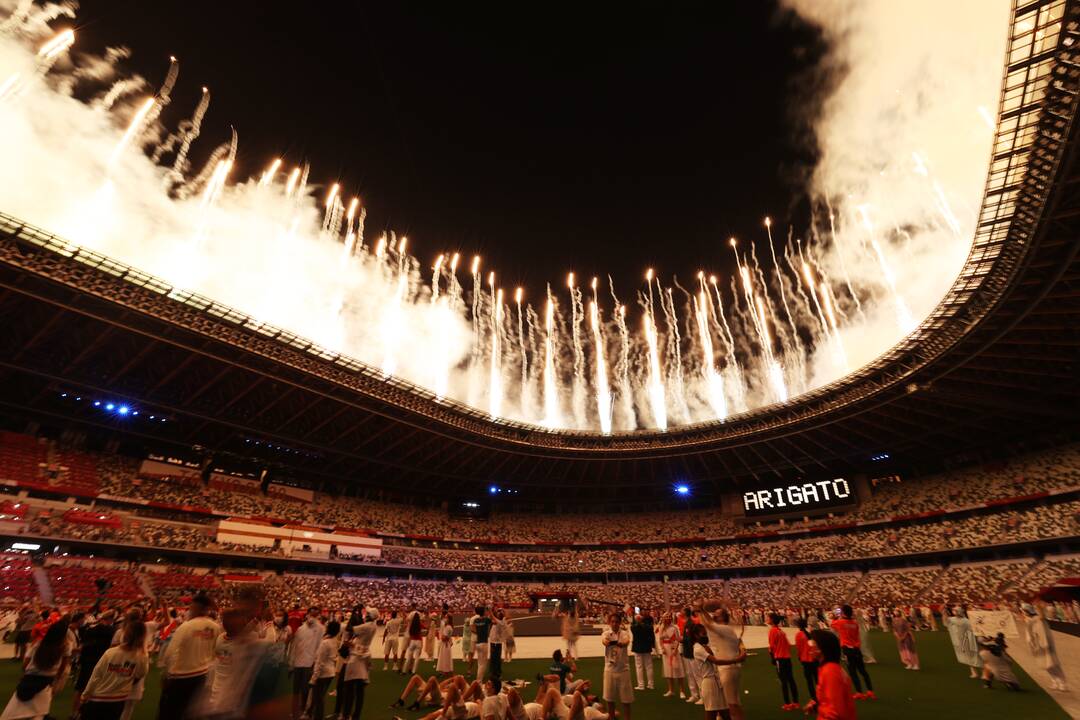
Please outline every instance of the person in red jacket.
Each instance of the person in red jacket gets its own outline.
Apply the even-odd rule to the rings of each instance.
[[[798,657],[808,686],[808,692],[812,700],[816,700],[816,691],[818,668],[818,653],[807,631],[807,622],[804,618],[800,618],[795,622],[799,629],[794,639]]]
[[[841,652],[841,642],[833,633],[821,629],[811,632],[811,639],[819,655],[818,683],[816,690],[816,700],[811,700],[806,707],[807,714],[816,708],[818,720],[857,720],[851,679],[840,664]]]
[[[863,661],[859,627],[857,622],[853,618],[853,609],[849,604],[841,607],[841,617],[832,621],[831,626],[838,636],[843,654],[847,662],[848,671],[854,684],[856,699],[876,699],[870,678]],[[860,675],[865,682],[867,690],[863,693],[860,681]]]
[[[800,709],[797,686],[792,673],[790,643],[783,631],[779,626],[782,618],[778,613],[770,613],[769,618],[770,629],[768,636],[769,653],[774,667],[776,668],[781,685],[784,701],[781,710],[796,710]]]

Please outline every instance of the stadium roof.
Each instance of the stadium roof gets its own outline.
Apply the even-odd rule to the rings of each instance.
[[[783,403],[729,418],[726,422],[609,436],[548,430],[489,419],[486,414],[449,402],[254,319],[0,215],[0,382],[3,405],[15,413],[115,427],[119,424],[89,406],[60,402],[67,390],[151,408],[168,423],[123,420],[124,433],[152,442],[243,454],[258,440],[260,452],[316,480],[370,485],[434,496],[474,496],[493,484],[518,490],[521,500],[575,503],[600,499],[647,503],[669,496],[672,482],[690,482],[700,498],[742,484],[829,474],[869,472],[882,453],[914,463],[1070,432],[1076,428],[1080,337],[1080,170],[1076,162],[1078,3],[1044,0],[1016,8],[990,170],[971,254],[951,290],[921,327],[879,359],[837,382]]]

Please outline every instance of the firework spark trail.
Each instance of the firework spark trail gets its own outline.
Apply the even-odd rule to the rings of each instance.
[[[402,304],[405,299],[408,286],[408,277],[404,274],[400,274],[397,279],[396,290],[392,296],[381,323],[384,347],[383,360],[381,367],[384,377],[389,377],[395,374],[397,367],[397,360],[396,353],[404,326],[401,317]]]
[[[299,180],[301,172],[301,168],[297,165],[290,174],[287,179],[285,187],[285,197],[287,198],[292,197]]]
[[[457,307],[460,296],[460,287],[456,280],[456,270],[459,256],[456,252],[451,258],[450,263],[448,290],[446,297],[440,297],[440,280],[446,256],[440,253],[435,263],[432,276],[432,294],[431,303],[441,315],[449,315]],[[438,324],[439,347],[433,359],[434,387],[436,398],[440,401],[447,396],[449,386],[450,366],[451,324],[448,318]]]
[[[659,291],[661,308],[664,312],[666,325],[668,329],[666,336],[666,356],[668,371],[668,379],[667,386],[671,394],[678,421],[685,422],[689,416],[689,409],[687,405],[682,369],[681,338],[678,319],[673,298],[673,292],[671,288],[661,289],[657,280]]]
[[[168,106],[171,101],[171,93],[175,86],[179,75],[179,64],[176,56],[170,56],[170,65],[164,81],[154,96],[155,101],[143,123],[141,129],[148,133],[153,129],[164,108]]]
[[[496,290],[494,282],[494,271],[488,275],[491,294],[491,350],[490,369],[489,410],[492,420],[501,417],[503,392],[502,386],[501,347],[503,293],[502,289]]]
[[[861,204],[857,209],[867,236],[867,241],[872,248],[886,285],[890,291],[893,298],[898,326],[902,332],[906,334],[914,328],[915,323],[904,299],[897,288],[895,275],[878,240],[866,206]]]
[[[431,303],[434,304],[438,303],[441,290],[441,273],[445,258],[445,254],[440,254],[437,258],[433,266],[433,270],[431,280]]]
[[[39,50],[36,71],[38,75],[45,75],[62,56],[68,51],[75,41],[75,36],[73,31],[69,29],[60,32],[53,38],[42,46]]]
[[[480,255],[475,255],[472,260],[470,271],[472,278],[471,311],[472,339],[468,377],[468,404],[477,406],[477,392],[476,381],[477,369],[481,364],[482,342],[482,334],[480,310],[481,296]]]
[[[523,287],[516,287],[514,299],[516,308],[517,341],[519,354],[520,374],[519,401],[519,408],[523,416],[529,416],[529,409],[526,401],[528,388],[529,368],[525,338],[522,305]]]
[[[805,350],[788,303],[785,287],[785,280],[783,270],[777,260],[771,232],[771,218],[765,217],[765,224],[767,231],[768,243],[775,274],[778,281],[781,299],[787,321],[790,328],[797,357],[801,359],[805,356]]]
[[[816,310],[818,319],[822,329],[825,333],[829,333],[829,327],[816,291],[816,285],[813,278],[809,264],[804,261],[802,264],[802,273],[808,288]]]
[[[585,358],[582,335],[582,325],[584,321],[584,310],[581,290],[575,284],[575,277],[572,271],[568,276],[567,283],[571,301],[571,334],[573,353],[573,382],[571,399],[574,418],[579,427],[585,424],[586,416],[585,398],[586,394]]]
[[[276,176],[282,165],[282,158],[278,157],[273,160],[268,168],[263,173],[260,177],[258,184],[261,187],[265,187],[272,184],[275,180]]]
[[[450,259],[449,268],[448,295],[449,297],[449,303],[452,308],[456,308],[461,304],[462,288],[457,278],[456,273],[460,258],[460,253],[454,252]]]
[[[542,357],[539,337],[540,318],[530,303],[525,305],[526,344],[527,354],[534,360],[528,364],[529,371],[526,385],[522,391],[522,399],[523,407],[527,409],[525,417],[536,418],[539,405],[536,401],[539,393],[541,372],[543,372],[543,363],[536,360]]]
[[[133,116],[125,132],[120,141],[115,147],[109,158],[108,163],[110,168],[114,166],[126,147],[139,132],[148,115],[155,104],[155,99],[152,97],[146,99]]]
[[[168,140],[156,149],[152,161],[156,162],[165,154],[172,151],[174,143],[178,142],[179,146],[171,170],[165,174],[165,182],[167,186],[175,186],[183,182],[183,175],[188,169],[189,164],[188,157],[191,146],[200,134],[202,121],[208,109],[211,97],[208,89],[204,85],[200,100],[191,118],[180,123],[177,132],[170,135]],[[274,172],[269,172],[267,182],[272,181]],[[279,158],[275,163],[280,164]]]
[[[833,311],[829,288],[823,277],[821,284],[816,282],[809,264],[803,261],[802,268],[804,277],[814,303],[823,332],[833,348],[834,358],[838,365],[846,368],[848,364],[846,353],[843,343],[838,331]],[[819,301],[819,287],[821,292]]]
[[[647,391],[655,425],[660,430],[664,432],[667,428],[667,419],[666,396],[659,354],[658,337],[654,313],[654,307],[652,285],[654,274],[650,268],[646,273],[647,291],[645,298],[645,313],[643,317],[643,332],[646,343],[648,363],[647,370]]]
[[[608,275],[608,285],[614,304],[614,317],[619,337],[619,354],[615,369],[615,373],[618,380],[618,397],[622,414],[632,426],[634,417],[633,395],[630,379],[630,336],[625,317],[626,309],[617,296],[615,290],[612,278]]]
[[[789,394],[792,386],[798,391],[805,387],[807,379],[802,353],[795,347],[787,328],[780,320],[769,292],[770,285],[754,251],[754,244],[751,242],[751,265],[753,276],[758,284],[763,290],[762,294],[757,295],[757,302],[763,302],[767,322],[764,326],[768,334],[769,323],[775,330],[775,341],[779,347],[779,355],[784,362],[776,361],[784,369],[785,381],[785,394]],[[797,329],[792,325],[792,333],[798,341]],[[781,283],[779,272],[775,276]],[[774,347],[773,355],[775,360],[777,355]]]
[[[558,427],[561,423],[558,399],[558,380],[556,375],[555,358],[556,347],[555,320],[555,305],[549,284],[547,291],[547,302],[545,310],[545,355],[543,385],[543,396],[544,416],[542,424],[548,427]]]
[[[332,229],[335,223],[335,219],[340,203],[339,195],[340,191],[340,187],[339,183],[333,183],[324,202],[325,209],[323,218],[322,229],[323,233],[332,237],[336,237],[337,233]]]
[[[766,307],[760,296],[755,293],[749,267],[743,263],[736,249],[736,243],[733,237],[730,243],[735,254],[744,295],[758,339],[762,351],[766,375],[773,391],[774,398],[779,401],[786,401],[788,394],[783,369],[774,356],[773,341],[768,324],[768,316]]]
[[[740,411],[747,409],[745,394],[745,389],[742,369],[735,353],[735,342],[725,311],[722,296],[719,289],[717,276],[713,275],[709,278],[716,300],[716,316],[722,329],[725,340],[727,365],[732,377],[733,382],[728,384],[732,391],[732,397],[735,408]]]
[[[847,250],[840,245],[840,241],[836,233],[835,222],[835,215],[831,205],[827,203],[826,206],[828,212],[830,229],[830,238],[836,251],[834,254],[838,259],[842,277],[846,288],[855,305],[856,311],[860,316],[863,316],[862,304],[859,297],[853,286],[846,262]]]
[[[828,318],[830,329],[830,336],[834,344],[840,365],[846,371],[850,370],[847,353],[843,343],[843,339],[839,331],[835,315],[833,310],[834,304],[832,297],[832,291],[828,284],[822,283],[821,287],[822,291],[822,298],[826,317]]]
[[[702,361],[703,374],[707,390],[709,402],[716,419],[723,420],[727,415],[727,406],[722,377],[716,370],[708,308],[711,304],[708,293],[705,287],[704,273],[700,272],[698,276],[700,290],[698,295],[693,301],[697,322]]]
[[[102,97],[100,100],[94,103],[94,107],[103,111],[111,110],[116,103],[122,98],[134,93],[144,90],[146,83],[144,79],[136,76],[137,77],[121,78],[116,81]]]
[[[345,214],[346,224],[346,233],[343,248],[343,258],[351,257],[355,252],[356,236],[354,228],[354,222],[359,204],[359,198],[354,196],[350,201],[348,208]],[[441,263],[442,256],[439,258]]]
[[[605,343],[599,313],[598,304],[594,293],[594,298],[589,307],[590,317],[595,346],[596,394],[597,410],[602,434],[610,434],[612,427],[612,400],[609,386],[605,354]],[[596,283],[594,279],[593,287],[595,292]]]

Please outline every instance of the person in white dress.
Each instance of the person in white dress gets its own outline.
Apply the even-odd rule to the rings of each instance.
[[[666,612],[661,615],[659,635],[662,663],[663,675],[667,682],[667,690],[664,694],[665,697],[673,696],[677,685],[680,698],[685,698],[682,680],[686,675],[681,653],[681,642],[682,638],[677,624],[673,622],[670,612]]]
[[[870,636],[870,624],[867,611],[860,608],[856,613],[856,620],[858,625],[860,638],[860,650],[865,664],[876,664],[876,659],[873,649]]]
[[[445,612],[442,617],[439,627],[439,637],[437,649],[437,659],[436,672],[442,675],[452,674],[453,670],[453,659],[452,655],[453,641],[453,627],[451,613]]]
[[[503,620],[503,639],[504,643],[503,652],[503,663],[510,663],[516,650],[515,630],[512,620],[508,614]]]
[[[1026,617],[1024,623],[1028,647],[1033,657],[1050,676],[1052,688],[1058,691],[1068,691],[1066,677],[1056,651],[1055,643],[1052,631],[1044,617],[1035,607],[1025,602],[1021,608]]]

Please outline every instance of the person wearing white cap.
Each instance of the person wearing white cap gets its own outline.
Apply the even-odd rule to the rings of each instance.
[[[1068,691],[1066,678],[1057,654],[1053,634],[1044,617],[1034,606],[1028,603],[1023,603],[1022,609],[1026,617],[1024,621],[1028,647],[1034,659],[1039,661],[1050,677],[1052,688],[1059,691]]]

